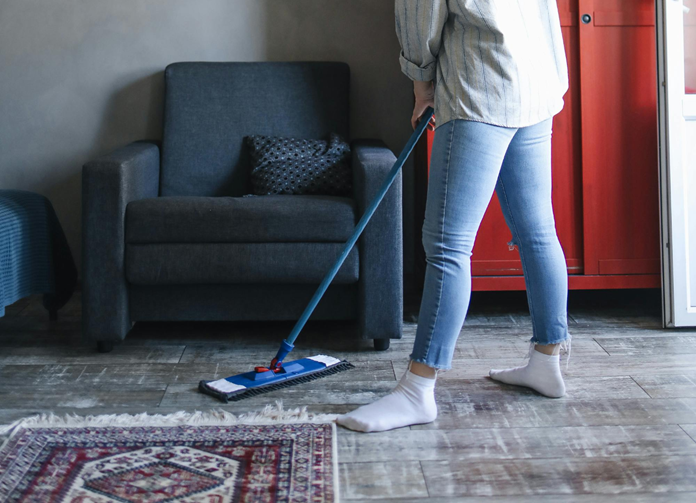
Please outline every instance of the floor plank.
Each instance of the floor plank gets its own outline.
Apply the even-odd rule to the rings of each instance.
[[[357,462],[386,462],[396,458],[402,461],[426,461],[469,459],[489,459],[578,458],[662,456],[669,455],[696,456],[696,445],[678,425],[658,426],[628,426],[484,429],[434,430],[418,430],[400,429],[380,434],[380,449],[374,449],[374,436],[345,431],[339,436],[339,448],[342,459],[350,459]]]
[[[280,400],[297,405],[342,404],[355,406],[371,402],[391,391],[394,387],[394,382],[355,381],[347,382],[332,382],[321,380],[309,383],[293,386],[276,391],[265,393],[259,398],[265,402]],[[209,404],[213,398],[197,392],[197,384],[175,384],[169,385],[162,402],[162,406],[172,407],[179,406],[183,408],[200,407]],[[254,400],[258,401],[255,396]]]
[[[427,425],[412,426],[416,429],[440,429],[526,427],[585,426],[620,425],[624,426],[641,425],[683,424],[696,423],[696,399],[650,399],[567,401],[547,399],[539,396],[538,400],[494,401],[479,403],[454,403],[442,408],[436,421]]]
[[[640,387],[650,396],[654,398],[696,398],[696,373],[690,376],[684,375],[661,375],[663,374],[653,375],[635,374],[631,376]]]
[[[687,354],[673,355],[637,356],[613,356],[609,358],[585,357],[572,355],[569,364],[566,368],[566,355],[561,355],[561,363],[563,374],[567,376],[594,376],[598,377],[619,376],[627,376],[635,374],[663,374],[688,373],[693,372],[696,365],[696,356]],[[525,360],[521,358],[479,359],[456,359],[452,361],[452,368],[440,374],[440,379],[459,379],[486,376],[490,370],[525,365]],[[394,360],[394,368],[397,375],[402,375],[407,366],[407,361]]]
[[[119,347],[118,351],[113,351],[109,353],[97,353],[93,347],[81,347],[14,347],[4,348],[0,354],[0,364],[4,365],[13,364],[45,365],[54,364],[86,364],[105,363],[109,364],[138,363],[178,363],[186,346],[151,346],[147,347],[129,346]]]
[[[253,366],[268,363],[265,359],[259,361],[259,355],[265,351],[269,355],[269,342],[264,346],[251,347],[245,348],[235,344],[216,345],[204,344],[189,344],[181,357],[181,363],[249,363]],[[405,360],[407,356],[407,346],[392,341],[390,351],[377,352],[372,348],[372,344],[349,348],[341,347],[338,342],[334,341],[320,346],[313,346],[306,343],[296,348],[292,353],[291,359],[298,359],[321,354],[327,354],[340,359],[347,359],[352,363],[356,362],[381,360],[386,361],[392,361],[395,355],[403,354]],[[473,351],[469,352],[466,348],[458,348],[456,353],[473,355]],[[271,357],[276,354],[273,350]],[[271,347],[277,344],[276,340]],[[410,350],[411,342],[408,347]]]
[[[529,399],[536,400],[543,396],[530,389],[506,384],[485,377],[476,379],[442,379],[436,390],[437,403],[469,403],[486,402],[496,400],[512,400],[517,401]],[[566,395],[556,400],[562,401],[575,400],[649,398],[648,394],[629,376],[612,376],[610,377],[569,377],[565,379],[566,387]]]
[[[688,335],[674,334],[670,337],[634,337],[612,338],[605,339],[601,337],[594,339],[611,355],[635,355],[639,356],[652,355],[696,354],[696,335]]]
[[[636,458],[586,459],[543,459],[428,461],[421,462],[429,494],[436,497],[461,496],[522,496],[544,494],[618,494],[654,492],[696,492],[696,456],[651,456]]]
[[[65,387],[58,393],[56,387],[50,386],[16,386],[0,388],[0,402],[4,408],[55,408],[67,408],[80,409],[100,407],[139,407],[158,406],[165,393],[166,386],[93,386],[71,385]]]
[[[361,498],[404,498],[429,496],[419,461],[392,461],[390,462],[360,463],[349,462],[341,464],[340,469],[341,484],[344,489],[342,493],[344,498],[348,499]]]
[[[110,385],[144,385],[185,383],[196,384],[201,380],[214,380],[253,370],[249,363],[205,363],[183,364],[137,363],[107,363],[103,364],[46,364],[42,365],[20,364],[0,365],[0,388],[4,386],[35,385],[46,385],[63,386],[76,383]],[[395,377],[391,361],[366,361],[354,363],[356,368],[350,371],[355,375],[359,375],[360,381],[393,381]],[[337,374],[323,378],[322,382],[344,381],[344,376]]]
[[[529,351],[529,337],[524,337],[523,339],[517,338],[480,338],[466,343],[470,344],[477,359],[512,358],[516,358],[523,357]],[[572,356],[578,356],[608,357],[608,353],[593,339],[587,338],[573,340],[572,349]]]

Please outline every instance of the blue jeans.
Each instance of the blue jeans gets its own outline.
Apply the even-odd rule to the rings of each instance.
[[[432,151],[423,238],[427,261],[425,281],[414,348],[409,358],[434,368],[450,369],[456,342],[465,320],[471,297],[471,256],[476,235],[494,190],[498,196],[505,219],[513,238],[507,245],[517,246],[522,263],[533,330],[531,341],[542,345],[560,343],[570,339],[567,323],[568,280],[565,256],[557,236],[551,198],[551,143],[552,119],[524,128],[506,128],[478,122],[456,119],[436,127]]]

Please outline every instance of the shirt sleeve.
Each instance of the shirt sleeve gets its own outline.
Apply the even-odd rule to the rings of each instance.
[[[412,80],[425,81],[435,81],[437,58],[442,42],[442,31],[448,16],[447,0],[395,0],[396,31],[401,49],[399,60],[402,72]]]

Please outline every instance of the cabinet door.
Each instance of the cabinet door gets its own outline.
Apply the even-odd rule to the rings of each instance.
[[[647,274],[660,272],[659,201],[657,155],[655,11],[654,0],[579,0],[579,12],[583,177],[584,249],[584,273],[606,275]]]
[[[564,98],[564,109],[554,117],[552,143],[552,195],[555,221],[558,235],[565,254],[569,274],[583,274],[582,182],[580,72],[578,0],[558,0],[558,5],[569,70],[570,88]],[[510,248],[506,243],[511,240],[511,233],[504,220],[498,199],[494,193],[477,235],[472,255],[472,276],[491,276],[524,275],[518,251]]]

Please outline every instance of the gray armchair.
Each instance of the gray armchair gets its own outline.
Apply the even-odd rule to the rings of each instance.
[[[379,140],[351,140],[354,197],[295,195],[240,197],[249,193],[249,161],[242,139],[247,134],[324,138],[332,131],[349,138],[349,66],[341,62],[266,62],[252,63],[184,62],[171,64],[165,69],[165,96],[163,141],[136,141],[88,163],[83,166],[83,336],[95,342],[100,351],[111,351],[114,343],[125,338],[134,322],[142,320],[297,320],[395,161],[393,153]],[[374,339],[375,349],[388,349],[390,338],[401,338],[403,306],[401,182],[399,176],[310,319],[356,319],[360,338]]]

